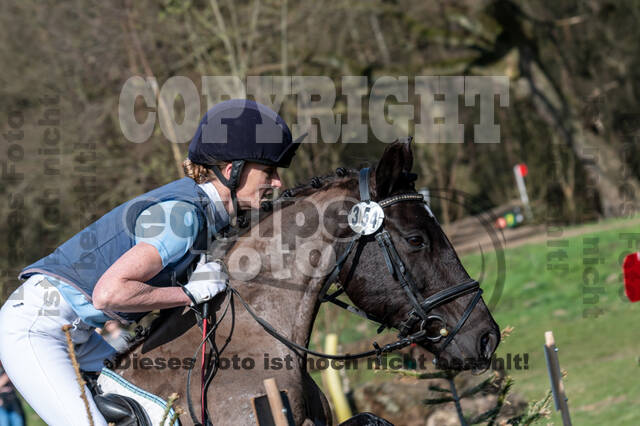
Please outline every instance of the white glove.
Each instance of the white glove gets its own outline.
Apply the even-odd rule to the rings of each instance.
[[[187,284],[182,288],[192,301],[191,306],[197,305],[210,300],[216,295],[225,290],[228,280],[228,276],[223,270],[221,264],[217,262],[206,262],[206,255],[202,254],[197,264],[196,268],[191,275]]]

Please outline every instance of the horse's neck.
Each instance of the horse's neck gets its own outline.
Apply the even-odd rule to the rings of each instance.
[[[300,345],[306,346],[311,334],[317,310],[318,295],[321,285],[317,279],[302,279],[280,280],[276,281],[267,276],[258,276],[253,281],[252,289],[243,289],[243,284],[238,285],[240,293],[247,296],[246,301],[256,312],[260,316],[268,322],[282,335],[288,339]]]
[[[233,252],[244,247],[260,252],[263,263],[260,274],[252,280],[251,289],[242,290],[249,298],[248,302],[258,310],[258,314],[262,316],[287,338],[301,345],[306,345],[309,341],[318,307],[318,297],[325,278],[318,273],[317,264],[326,258],[327,250],[335,250],[335,241],[325,235],[318,235],[305,239],[298,239],[293,230],[297,229],[296,216],[301,211],[294,208],[288,211],[282,210],[274,212],[274,216],[263,229],[254,231],[254,238],[233,248],[229,254],[233,257]],[[329,190],[306,197],[307,205],[313,204],[323,212],[325,206],[339,197],[345,191],[338,189]],[[312,261],[308,244],[313,246],[318,243],[322,244],[317,248],[323,253]],[[269,238],[259,238],[260,234],[273,236]],[[246,283],[238,282],[239,290]]]

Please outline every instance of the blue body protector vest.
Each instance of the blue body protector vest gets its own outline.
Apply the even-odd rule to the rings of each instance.
[[[54,252],[23,269],[19,275],[19,279],[25,279],[32,275],[40,273],[53,276],[75,287],[90,301],[96,283],[106,270],[123,254],[135,245],[135,224],[139,214],[155,203],[171,200],[177,200],[187,202],[196,206],[199,221],[203,225],[191,249],[180,259],[167,265],[147,283],[152,286],[165,287],[186,283],[188,273],[201,254],[207,249],[210,223],[207,219],[207,210],[210,200],[206,194],[191,178],[185,177],[139,196],[115,208],[59,246]],[[129,321],[137,321],[149,312],[132,313],[104,312],[114,319]]]

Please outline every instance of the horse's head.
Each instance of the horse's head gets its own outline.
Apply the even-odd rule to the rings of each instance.
[[[415,177],[410,174],[414,157],[409,142],[396,142],[388,146],[376,167],[371,170],[368,178],[371,200],[381,204],[384,212],[384,222],[374,234],[361,237],[340,272],[339,279],[353,303],[366,312],[382,320],[385,325],[399,329],[402,335],[423,336],[417,343],[436,355],[437,366],[458,369],[481,369],[487,367],[500,339],[500,330],[480,296],[481,291],[465,270],[453,247],[427,205],[418,198],[414,186]],[[350,190],[349,196],[361,200],[363,184],[354,184],[352,175],[351,184],[344,186]],[[343,226],[345,238],[354,231]],[[354,206],[353,201],[345,207]]]

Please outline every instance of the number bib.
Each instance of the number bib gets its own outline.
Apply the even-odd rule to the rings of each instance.
[[[384,213],[382,207],[377,203],[373,201],[369,201],[367,202],[359,202],[353,206],[348,216],[348,221],[349,225],[353,231],[359,234],[366,235],[372,234],[378,230],[382,224],[384,217]]]

